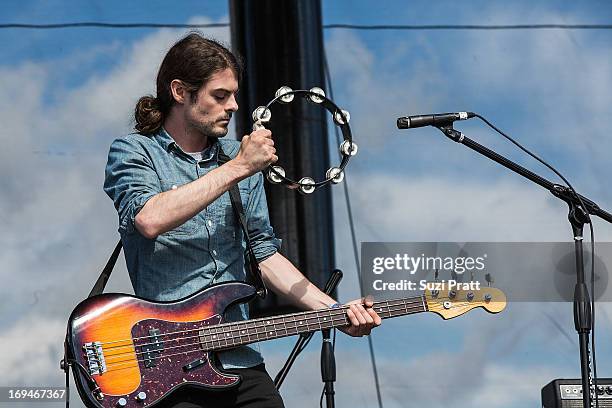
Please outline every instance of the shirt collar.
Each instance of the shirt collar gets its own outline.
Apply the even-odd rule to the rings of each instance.
[[[180,147],[169,134],[163,126],[158,131],[154,136],[157,142],[168,152],[175,150],[184,153]],[[210,137],[209,139],[211,143],[209,145],[203,152],[202,161],[217,160],[219,148],[219,143],[218,138]]]

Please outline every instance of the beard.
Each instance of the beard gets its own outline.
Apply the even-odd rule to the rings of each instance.
[[[228,127],[231,116],[227,117],[226,117],[215,119],[217,120],[205,121],[196,120],[191,117],[186,117],[186,122],[189,127],[195,130],[203,136],[210,137],[220,138],[226,136],[228,133]],[[226,123],[220,123],[220,121],[225,119],[229,121]]]
[[[193,122],[189,123],[189,126],[196,130],[204,136],[218,138],[226,136],[228,132],[228,127],[222,125],[215,121],[209,121],[205,122]]]

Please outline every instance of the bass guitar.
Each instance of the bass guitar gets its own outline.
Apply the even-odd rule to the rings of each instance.
[[[154,302],[123,294],[103,294],[89,298],[78,305],[69,318],[66,343],[67,360],[72,366],[79,394],[89,408],[152,407],[162,405],[165,397],[184,384],[199,386],[208,389],[222,389],[239,384],[240,376],[221,372],[215,365],[214,352],[256,342],[325,329],[350,325],[345,307],[295,313],[272,317],[225,323],[222,316],[228,306],[252,299],[256,293],[254,287],[241,282],[228,282],[206,288],[186,298],[172,302]],[[506,297],[499,289],[487,287],[477,290],[432,290],[415,297],[377,302],[372,306],[382,319],[424,312],[433,312],[448,320],[480,306],[493,314],[505,309]]]

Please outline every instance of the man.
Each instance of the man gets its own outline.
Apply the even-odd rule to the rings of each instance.
[[[169,50],[160,67],[157,79],[157,97],[145,96],[140,99],[135,109],[136,129],[139,133],[115,140],[110,149],[104,189],[113,200],[119,214],[120,230],[129,273],[136,295],[153,300],[175,300],[189,295],[212,283],[234,280],[245,280],[244,256],[245,244],[227,192],[237,183],[246,214],[249,236],[267,286],[276,293],[289,299],[304,310],[328,308],[337,302],[312,285],[278,250],[281,246],[270,225],[261,171],[277,160],[270,130],[261,129],[243,137],[241,142],[222,139],[227,133],[230,119],[238,107],[236,100],[242,70],[239,60],[219,43],[192,33],[179,41]],[[282,407],[282,401],[264,367],[256,345],[239,348],[217,354],[224,369],[242,375],[242,382],[236,389],[217,393],[185,392],[175,397],[173,403],[183,400],[180,407],[211,406]],[[359,300],[352,302],[347,314],[352,324],[343,330],[353,336],[367,335],[381,320],[371,307],[364,308]],[[247,305],[229,308],[226,318],[231,321],[248,319]],[[220,167],[217,161],[220,148],[232,159]]]

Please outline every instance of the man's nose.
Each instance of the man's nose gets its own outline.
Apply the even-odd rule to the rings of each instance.
[[[238,104],[236,100],[235,95],[232,94],[228,99],[228,101],[226,107],[226,111],[234,112],[238,110]]]

